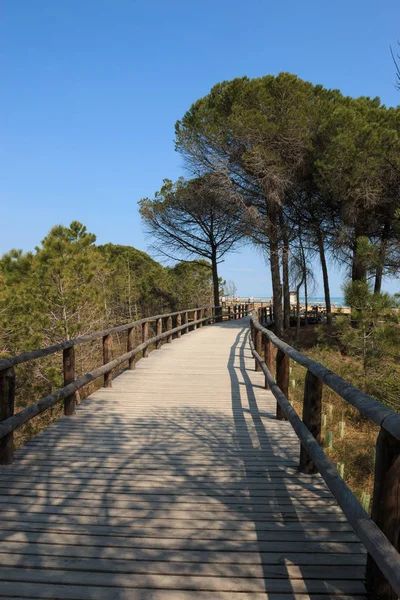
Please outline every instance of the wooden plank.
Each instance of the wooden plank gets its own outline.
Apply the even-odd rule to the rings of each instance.
[[[201,515],[197,518],[189,519],[177,518],[179,519],[167,518],[136,519],[133,525],[131,518],[122,516],[118,518],[109,517],[106,522],[99,521],[97,517],[74,514],[72,521],[73,525],[89,527],[93,525],[99,528],[122,528],[128,532],[141,527],[149,529],[193,529],[236,531],[301,531],[314,532],[316,536],[321,532],[325,533],[332,532],[354,532],[351,527],[346,521],[325,521],[322,516],[317,522],[300,516],[295,520],[285,520],[277,515],[273,515],[269,521],[266,517],[262,520],[256,518],[247,520],[238,518],[202,519]],[[72,524],[68,513],[57,512],[53,514],[46,511],[47,513],[27,511],[22,507],[15,507],[0,512],[0,520],[10,523],[14,520],[20,523]]]
[[[246,339],[246,324],[238,320],[201,328],[164,346],[113,380],[113,388],[100,390],[79,405],[74,416],[60,419],[16,453],[16,463],[0,470],[0,597],[29,598],[155,600],[268,600],[364,598],[363,580],[367,554],[319,475],[301,475],[297,470],[299,443],[289,423],[275,420],[273,395],[264,388],[264,374],[255,372]],[[188,326],[184,315],[182,327]]]
[[[37,583],[9,582],[3,581],[0,593],[2,598],[29,598],[29,600],[47,599],[54,600],[55,596],[59,600],[110,600],[110,593],[112,600],[357,600],[366,600],[366,596],[361,595],[337,594],[322,594],[296,593],[292,591],[288,593],[262,592],[263,593],[221,592],[198,590],[194,591],[188,590],[168,590],[164,589],[158,590],[147,588],[126,590],[126,588],[90,586],[78,586],[58,584],[52,584],[51,588],[46,584]]]
[[[203,562],[141,561],[129,561],[77,558],[71,558],[67,561],[59,557],[25,555],[24,560],[24,568],[38,568],[56,570],[77,571],[100,571],[105,573],[158,574],[192,576],[236,577],[239,563],[227,563],[217,564],[210,562]],[[301,565],[297,563],[284,565],[275,564],[247,564],[241,566],[241,577],[248,577],[280,579],[284,578],[295,579],[311,578],[316,579],[326,579],[327,571],[326,565]],[[353,565],[330,566],[329,579],[348,580],[362,580],[364,573],[363,566]],[[19,566],[19,559],[17,554],[5,554],[0,552],[0,567],[14,568]]]
[[[215,577],[191,575],[183,577],[172,575],[162,575],[152,574],[151,578],[144,575],[136,574],[114,573],[111,582],[109,573],[93,572],[81,572],[33,569],[19,569],[5,568],[0,571],[0,581],[35,582],[50,585],[60,583],[71,585],[85,586],[120,587],[127,589],[148,587],[150,582],[152,587],[157,589],[184,590],[220,591],[262,593],[266,592],[264,578]],[[277,593],[316,593],[347,594],[365,594],[365,589],[362,582],[351,580],[329,580],[277,579],[271,578],[268,582],[268,591]]]
[[[314,553],[323,552],[330,552],[347,554],[351,553],[366,554],[363,546],[358,542],[327,542],[315,540],[265,541],[248,541],[224,539],[218,540],[185,539],[171,538],[167,539],[138,537],[133,540],[115,536],[87,535],[78,532],[61,534],[57,533],[28,531],[22,532],[3,529],[0,533],[0,541],[8,544],[26,542],[66,546],[71,545],[125,548],[149,548],[161,550],[204,550],[210,552],[234,551],[239,552],[285,552],[285,551]]]
[[[48,521],[34,522],[23,519],[19,521],[13,521],[9,519],[3,526],[9,532],[36,532],[69,534],[73,533],[88,536],[110,536],[111,538],[128,537],[133,544],[136,538],[179,539],[187,539],[199,541],[238,541],[281,542],[288,541],[292,542],[303,541],[333,542],[359,542],[354,532],[330,531],[324,531],[320,529],[306,528],[299,530],[292,530],[268,531],[263,528],[255,527],[253,531],[230,528],[222,528],[218,529],[210,528],[188,528],[147,527],[141,526],[118,528],[104,525],[100,526],[81,525],[68,523],[49,523]]]
[[[137,561],[145,560],[150,561],[159,561],[160,557],[170,563],[180,562],[204,564],[209,563],[217,564],[256,565],[296,564],[301,565],[337,565],[353,565],[365,567],[366,555],[361,553],[321,552],[313,553],[290,551],[278,551],[274,550],[270,552],[234,551],[221,551],[216,552],[195,548],[184,550],[170,549],[167,554],[164,550],[149,548],[117,547],[111,546],[105,547],[94,545],[90,546],[70,545],[55,545],[44,542],[39,545],[26,540],[26,542],[3,542],[0,548],[0,554],[21,556],[21,561],[27,556],[38,556],[63,557],[85,559],[91,559]]]

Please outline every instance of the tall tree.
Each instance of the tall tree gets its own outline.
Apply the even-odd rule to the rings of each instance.
[[[255,217],[262,220],[268,246],[273,292],[276,330],[279,335],[283,327],[281,269],[282,211],[288,190],[303,178],[308,159],[312,137],[313,115],[318,108],[318,100],[321,88],[305,82],[293,75],[282,73],[276,77],[270,76],[252,80],[245,77],[216,85],[207,96],[197,101],[176,125],[176,146],[186,159],[189,166],[194,169],[213,170],[225,170],[242,195],[244,204],[252,206]],[[288,257],[287,241],[284,240],[284,259]]]
[[[209,260],[212,272],[214,305],[219,307],[219,285],[218,266],[227,252],[232,251],[237,243],[243,236],[241,221],[242,206],[237,201],[229,183],[222,174],[209,174],[187,181],[180,179],[175,183],[165,179],[163,186],[153,199],[145,198],[140,201],[140,213],[153,240],[153,248],[163,256],[177,260],[186,257],[191,259],[196,258]]]
[[[316,163],[319,175],[320,190],[332,197],[336,197],[339,203],[340,225],[337,229],[336,242],[336,249],[342,259],[350,263],[352,281],[366,281],[367,275],[365,263],[360,258],[357,250],[359,238],[366,236],[381,247],[381,266],[383,266],[387,245],[387,240],[391,230],[396,204],[398,207],[398,188],[393,190],[394,167],[398,160],[399,150],[399,136],[395,126],[388,117],[389,111],[381,105],[379,99],[360,98],[356,100],[346,97],[335,109],[326,123],[328,133],[326,145]],[[377,271],[377,291],[380,287],[381,272]],[[393,117],[398,118],[396,112]]]

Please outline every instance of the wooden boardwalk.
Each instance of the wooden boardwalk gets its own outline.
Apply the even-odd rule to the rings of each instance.
[[[263,388],[264,375],[255,372],[248,344],[248,323],[246,319],[205,327],[163,346],[138,363],[135,371],[127,371],[114,380],[112,389],[101,389],[78,406],[75,417],[64,417],[28,443],[11,466],[0,468],[0,598],[95,600],[247,600],[364,597],[365,551],[320,476],[300,475],[296,470],[299,450],[297,438],[288,423],[275,420],[275,399]]]

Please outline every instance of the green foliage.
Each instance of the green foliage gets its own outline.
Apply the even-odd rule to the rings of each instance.
[[[205,260],[193,262],[180,262],[172,268],[168,268],[168,272],[174,283],[173,284],[177,298],[177,305],[179,309],[192,304],[192,299],[195,298],[199,306],[207,306],[213,304],[213,298],[212,275],[209,263]]]
[[[374,373],[380,373],[383,358],[387,363],[395,359],[399,349],[398,339],[399,335],[398,313],[393,309],[398,307],[398,303],[395,298],[386,293],[374,293],[368,283],[364,281],[356,281],[347,283],[344,288],[345,300],[352,308],[351,313],[351,326],[347,316],[338,317],[336,325],[339,339],[348,355],[356,357],[362,362],[365,380],[367,383],[367,377],[374,377]]]
[[[287,297],[289,284],[284,262],[289,253],[295,254],[301,238],[307,242],[307,261],[318,253],[324,270],[324,292],[329,305],[329,283],[325,256],[328,252],[351,269],[352,281],[367,279],[366,268],[357,250],[360,238],[366,238],[374,246],[374,261],[370,261],[369,274],[375,276],[375,289],[380,292],[383,275],[398,273],[400,248],[395,214],[400,205],[400,108],[385,108],[378,98],[361,97],[356,99],[344,96],[337,90],[324,89],[321,85],[314,85],[288,73],[280,73],[275,77],[270,75],[253,79],[246,77],[225,81],[214,86],[208,95],[195,102],[176,125],[176,148],[194,172],[213,173],[223,168],[247,208],[243,228],[253,243],[262,245],[270,260],[274,301],[280,308],[282,284]],[[277,330],[282,328],[282,320],[279,307],[275,315]],[[282,252],[282,246],[290,250]]]
[[[199,264],[208,265],[212,270],[213,292],[213,305],[219,305],[219,289],[218,264],[226,253],[233,250],[244,234],[241,224],[242,205],[232,192],[232,186],[223,173],[216,173],[212,175],[207,175],[186,181],[182,177],[174,183],[165,179],[161,190],[156,193],[154,199],[144,198],[139,203],[140,213],[153,242],[153,248],[160,254],[168,258],[185,257],[199,260]]]
[[[80,223],[73,221],[69,227],[56,225],[33,252],[24,253],[18,250],[12,250],[0,259],[0,351],[3,356],[18,354],[25,351],[47,346],[98,329],[138,319],[142,316],[211,304],[211,271],[208,262],[195,263],[187,262],[165,268],[144,253],[132,247],[110,244],[95,246],[96,238]],[[59,355],[53,355],[44,359],[18,367],[17,387],[17,405],[22,406],[62,386],[61,360]],[[99,345],[77,347],[77,368],[83,373],[99,365]]]
[[[172,292],[173,288],[167,270],[145,253],[132,247],[112,244],[97,247],[102,257],[103,267],[96,277],[98,284],[103,288],[104,306],[104,311],[107,316],[108,322],[113,324],[128,320],[138,319],[142,315],[156,314],[168,310],[171,306],[175,306],[175,298]]]

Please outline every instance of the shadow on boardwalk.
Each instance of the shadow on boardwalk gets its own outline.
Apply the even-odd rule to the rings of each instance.
[[[274,403],[247,368],[250,356],[246,329],[234,322],[218,326],[238,330],[228,358],[231,411],[220,411],[217,400],[214,408],[197,406],[189,384],[185,405],[162,404],[162,397],[155,407],[145,395],[139,402],[149,405],[142,415],[134,400],[113,413],[108,404],[117,391],[99,394],[83,404],[76,419],[63,419],[28,444],[15,467],[3,468],[0,480],[0,541],[0,597],[46,598],[93,599],[229,599],[228,592],[248,593],[237,600],[285,595],[285,600],[295,594],[356,596],[363,593],[362,580],[365,556],[351,529],[318,477],[300,476],[296,469],[298,446],[288,424],[274,421]],[[205,393],[213,394],[207,379]],[[121,377],[136,377],[131,373]]]

